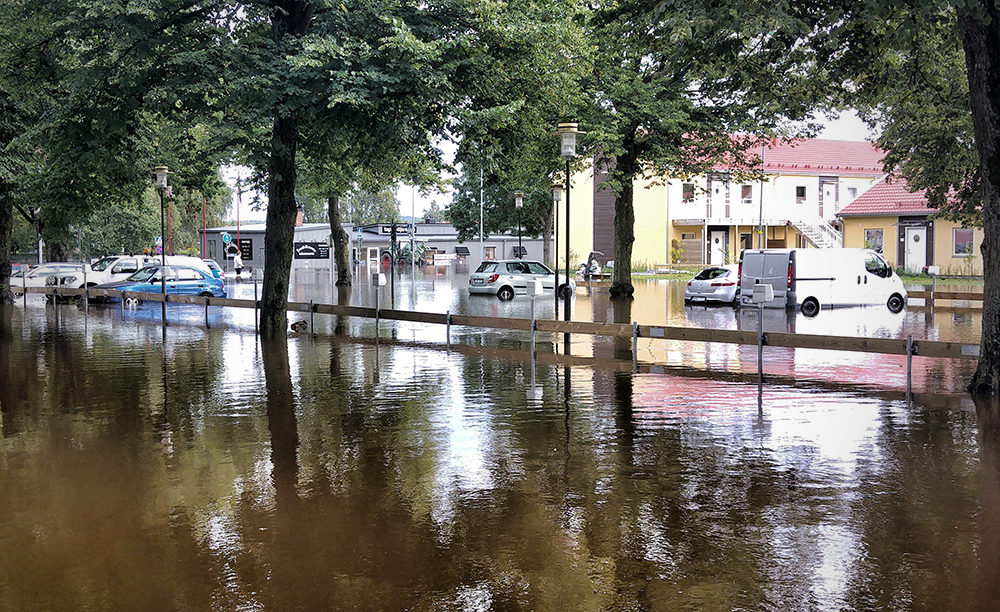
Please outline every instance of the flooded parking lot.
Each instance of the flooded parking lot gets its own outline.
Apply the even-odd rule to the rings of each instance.
[[[334,321],[316,316],[317,336],[293,335],[287,344],[262,343],[254,337],[252,312],[211,310],[173,306],[164,341],[157,304],[123,313],[116,308],[38,305],[3,312],[0,345],[0,609],[6,610],[889,610],[993,610],[1000,565],[1000,423],[997,406],[975,404],[959,390],[974,364],[915,358],[915,395],[907,402],[902,357],[768,348],[763,408],[757,404],[756,347],[644,341],[642,372],[533,360],[526,335],[455,328],[449,351],[441,327],[382,321],[377,345],[373,322],[352,320],[346,336],[333,335]],[[764,326],[777,331],[978,340],[979,313],[907,311],[889,318],[857,308],[806,321],[765,310]],[[756,311],[683,306],[676,282],[640,284],[628,313],[581,287],[574,302],[573,319],[757,329]],[[396,279],[382,307],[509,317],[530,317],[530,299],[469,298],[454,270]],[[372,305],[375,291],[364,283],[338,297],[322,282],[298,278],[292,300]],[[572,354],[612,360],[631,350],[619,341],[573,337]],[[536,348],[557,358],[563,343],[547,337]],[[537,317],[553,317],[552,296],[535,304]],[[232,287],[232,292],[252,296],[252,283]]]

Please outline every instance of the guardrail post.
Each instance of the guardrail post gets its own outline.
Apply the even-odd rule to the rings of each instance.
[[[912,389],[912,355],[917,352],[917,348],[914,344],[912,335],[909,335],[907,339],[907,393],[908,399]]]
[[[633,322],[632,343],[632,351],[633,373],[638,373],[638,349],[639,327],[638,322]]]
[[[209,319],[209,307],[211,298],[205,296],[205,322],[206,328],[210,328]]]
[[[259,335],[258,311],[259,307],[258,293],[258,289],[256,280],[254,280],[254,314],[255,332],[255,336]]]
[[[450,310],[446,311],[446,342],[448,350],[450,350],[451,346],[450,336],[450,332],[452,317]]]
[[[936,275],[932,277],[932,285],[930,297],[930,301],[929,305],[932,312],[934,307],[935,302],[936,280]]]
[[[314,318],[315,308],[314,301],[310,299],[310,328],[311,334],[309,335],[315,336],[315,331]]]

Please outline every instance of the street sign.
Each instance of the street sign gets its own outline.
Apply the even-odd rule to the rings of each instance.
[[[223,243],[228,245],[232,242],[232,238],[230,234],[228,232],[224,232],[223,231],[222,236]]]
[[[330,256],[330,248],[328,244],[324,242],[294,242],[294,259],[328,259]]]

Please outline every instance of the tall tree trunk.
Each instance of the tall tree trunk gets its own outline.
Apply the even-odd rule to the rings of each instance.
[[[339,206],[339,194],[328,197],[329,216],[333,241],[335,262],[337,269],[337,275],[336,286],[350,286],[352,282],[352,268],[350,264],[348,251],[349,237],[343,228],[341,212]]]
[[[619,156],[616,161],[614,172],[621,186],[615,200],[614,239],[614,263],[612,283],[610,290],[612,297],[630,297],[635,293],[631,280],[631,261],[634,238],[635,217],[634,212],[634,182],[636,170],[636,155],[630,152],[624,156]],[[627,150],[631,139],[626,141]]]
[[[980,249],[983,257],[984,291],[980,355],[977,369],[968,390],[973,394],[1000,395],[1000,154],[998,138],[1000,134],[1000,116],[996,105],[1000,100],[1000,21],[994,0],[986,0],[967,8],[960,9],[959,20],[965,54],[974,130],[982,180],[984,238]],[[985,13],[985,20],[975,14],[981,10]]]
[[[11,271],[10,249],[12,237],[13,223],[13,189],[8,182],[0,180],[0,304],[13,304],[13,295],[9,286]]]
[[[284,338],[287,333],[287,301],[294,244],[294,232],[297,210],[295,197],[296,177],[296,156],[298,133],[298,120],[293,111],[288,115],[276,115],[272,132],[271,153],[268,164],[269,184],[265,237],[265,271],[262,291],[260,332],[263,338]],[[308,31],[316,0],[275,0],[272,18],[273,35],[279,54],[294,43],[288,40],[300,37]]]
[[[265,235],[265,272],[262,291],[260,331],[263,338],[279,338],[287,335],[287,299],[290,281],[290,269],[293,256],[294,230],[297,211],[297,204],[294,196],[296,180],[295,156],[298,132],[297,122],[294,118],[277,117],[274,124],[272,150],[269,165],[269,196]]]

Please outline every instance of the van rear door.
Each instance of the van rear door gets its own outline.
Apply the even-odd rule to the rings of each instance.
[[[745,250],[742,263],[742,270],[740,282],[741,297],[746,301],[752,293],[754,284],[758,282],[772,285],[774,296],[773,306],[785,306],[788,280],[788,267],[789,255],[788,251]]]

